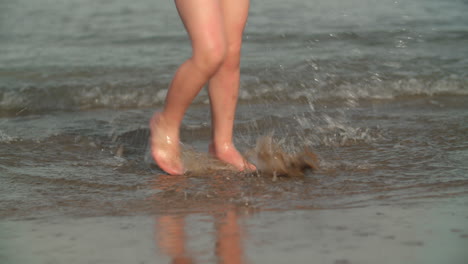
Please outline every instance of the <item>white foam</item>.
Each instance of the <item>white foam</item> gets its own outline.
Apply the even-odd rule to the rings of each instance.
[[[15,140],[16,140],[16,139],[10,136],[1,130],[0,131],[0,142],[5,143],[9,143]]]

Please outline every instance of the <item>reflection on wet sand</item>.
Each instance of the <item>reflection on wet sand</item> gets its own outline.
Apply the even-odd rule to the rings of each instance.
[[[175,216],[166,215],[159,217],[156,221],[156,227],[157,235],[156,240],[159,247],[164,254],[168,255],[172,259],[172,263],[193,263],[193,262],[186,250],[186,239],[185,232],[184,228],[185,224],[184,218]]]
[[[168,215],[157,217],[155,226],[156,232],[156,238],[157,244],[160,250],[171,258],[171,263],[196,263],[187,247],[188,242],[185,230],[185,220],[184,216]],[[229,209],[222,218],[215,217],[216,242],[215,253],[218,259],[218,263],[231,264],[239,264],[244,263],[244,257],[242,245],[242,233],[239,225],[237,221],[238,215],[234,209]]]
[[[213,245],[215,254],[217,258],[217,263],[232,264],[239,264],[244,263],[244,256],[242,244],[242,232],[241,227],[238,222],[239,215],[234,206],[228,206],[225,208],[220,208],[213,210],[212,217],[214,224],[214,228],[216,235],[216,243]],[[186,234],[185,221],[186,214],[167,213],[156,218],[155,229],[155,240],[159,249],[165,254],[171,258],[171,263],[197,263],[187,248],[189,236]],[[167,188],[177,192],[183,192],[186,178],[162,175],[160,175],[156,181],[156,187],[163,190]],[[221,177],[214,177],[213,181],[211,181],[210,188],[217,189],[217,193],[222,196],[231,197],[232,193],[238,191],[236,188],[219,188],[224,185]],[[173,186],[179,186],[175,190]]]

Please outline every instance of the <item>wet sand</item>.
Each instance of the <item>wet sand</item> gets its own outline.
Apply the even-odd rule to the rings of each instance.
[[[295,263],[436,263],[465,264],[468,257],[468,198],[466,172],[466,107],[463,96],[393,101],[362,107],[348,113],[351,122],[358,128],[324,125],[311,121],[303,123],[299,135],[291,136],[287,129],[299,127],[291,124],[291,114],[248,134],[248,106],[241,106],[236,135],[247,135],[254,140],[266,134],[272,126],[284,129],[273,136],[286,152],[292,148],[287,139],[296,140],[298,146],[310,139],[323,139],[311,149],[319,155],[319,170],[306,170],[304,175],[274,177],[271,171],[258,175],[246,175],[225,171],[202,154],[208,140],[209,128],[202,126],[191,129],[190,124],[198,122],[195,116],[207,114],[204,107],[193,108],[189,122],[183,130],[187,145],[202,152],[184,152],[193,165],[191,174],[176,177],[165,175],[146,158],[148,134],[147,128],[123,129],[115,136],[108,136],[108,126],[114,131],[119,124],[105,111],[66,113],[41,117],[65,120],[81,124],[83,120],[100,120],[89,132],[66,132],[39,140],[21,139],[3,143],[0,170],[0,255],[0,264],[91,263]],[[130,110],[119,115],[127,126],[135,126],[130,120],[148,121],[149,111]],[[265,148],[256,148],[257,158],[274,158],[279,149],[267,139],[268,155],[260,155]],[[58,131],[70,131],[70,122],[56,122]],[[19,119],[5,123],[13,130],[18,129]],[[276,105],[276,113],[283,114],[289,109]],[[36,119],[23,117],[25,124]],[[273,168],[272,163],[266,161],[267,167]],[[432,106],[439,101],[442,106]],[[317,134],[311,134],[311,126]]]
[[[323,210],[255,211],[248,207],[236,207],[211,213],[160,215],[148,216],[61,218],[0,222],[0,263],[70,263],[264,263],[333,263],[337,264],[354,263],[441,263],[464,264],[468,258],[468,196],[454,198],[436,199],[420,199],[403,203],[342,209]]]
[[[312,112],[310,119],[300,120],[301,115],[286,114],[289,108],[276,105],[276,113],[281,117],[250,120],[249,106],[241,105],[236,135],[248,137],[244,146],[255,147],[253,158],[271,168],[283,168],[272,162],[284,148],[285,153],[296,147],[308,147],[303,143],[319,138],[319,143],[310,147],[318,156],[319,170],[307,170],[304,174],[286,177],[267,171],[258,175],[243,175],[229,171],[203,154],[209,139],[209,127],[191,125],[205,119],[206,107],[194,107],[184,128],[185,146],[197,150],[183,152],[192,165],[190,174],[176,177],[165,175],[147,158],[148,131],[146,127],[136,128],[132,120],[146,122],[151,113],[145,110],[130,110],[118,113],[119,121],[108,111],[62,113],[33,117],[20,117],[3,122],[8,131],[26,131],[37,118],[44,119],[41,124],[57,124],[55,129],[60,132],[44,138],[31,140],[26,137],[2,143],[0,171],[0,264],[85,263],[332,263],[442,263],[465,264],[468,257],[468,182],[466,171],[467,146],[465,97],[447,97],[439,96],[386,102],[360,103],[361,107],[348,112],[348,122],[356,127],[316,122]],[[267,140],[256,146],[250,139],[261,139],[260,135],[267,135],[272,127],[280,129],[274,136],[277,143]],[[284,164],[307,164],[310,160],[281,155]],[[294,106],[307,114],[308,105]],[[254,122],[258,130],[248,130]],[[91,128],[86,132],[83,124]]]

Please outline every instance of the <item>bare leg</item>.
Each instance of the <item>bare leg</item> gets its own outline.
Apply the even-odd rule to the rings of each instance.
[[[212,142],[210,146],[210,153],[219,159],[233,165],[240,170],[248,169],[255,170],[255,166],[249,163],[242,157],[233,144],[233,129],[240,79],[240,61],[242,37],[248,14],[249,0],[221,0],[224,30],[227,42],[227,46],[226,57],[214,76],[211,79],[209,85],[209,93],[211,105],[212,121]]]
[[[184,169],[180,157],[179,134],[179,129],[185,113],[192,101],[202,88],[215,73],[224,59],[226,47],[221,8],[219,0],[176,0],[176,5],[180,16],[190,37],[192,46],[192,57],[182,64],[177,71],[170,86],[166,99],[163,111],[154,115],[150,122],[152,155],[157,164],[165,171],[170,174],[184,174]]]

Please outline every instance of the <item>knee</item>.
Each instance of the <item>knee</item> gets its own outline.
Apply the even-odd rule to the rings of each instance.
[[[194,62],[199,69],[206,74],[210,76],[214,74],[219,68],[222,64],[226,56],[226,52],[227,50],[226,45],[223,39],[214,40],[208,41],[202,45],[201,45],[193,50],[193,54],[192,58]]]
[[[240,41],[235,43],[230,43],[227,47],[226,54],[223,62],[222,67],[227,70],[238,70],[240,67],[241,47],[241,43]]]

